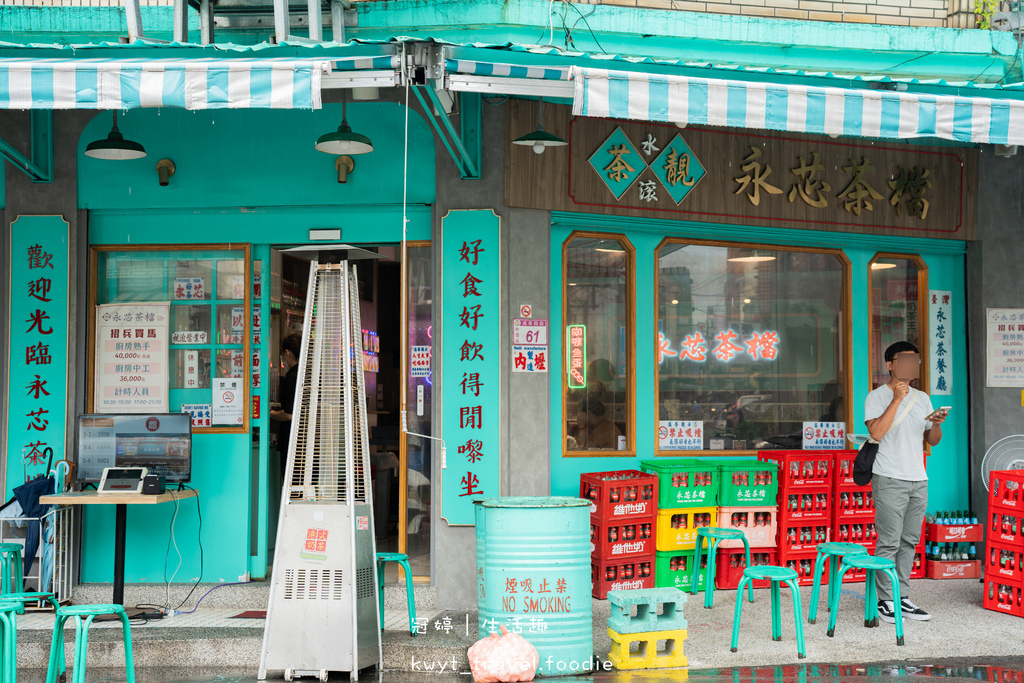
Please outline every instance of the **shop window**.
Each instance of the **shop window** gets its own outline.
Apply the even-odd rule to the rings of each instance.
[[[656,383],[658,394],[657,450],[663,456],[690,450],[743,451],[801,447],[804,422],[846,422],[846,275],[849,264],[839,250],[806,251],[685,242],[669,239],[659,247],[657,276]]]
[[[248,431],[250,326],[250,251],[248,245],[198,245],[194,246],[113,247],[100,245],[92,248],[90,273],[93,310],[90,347],[88,411],[93,412],[179,412],[185,409],[199,415],[194,430],[227,431]],[[157,319],[154,324],[145,326],[146,339],[124,340],[125,330],[109,330],[111,318],[135,306],[135,318],[157,311],[162,301],[168,307],[166,327]],[[145,392],[155,396],[152,407],[123,400],[116,403],[102,399],[105,394],[129,394]],[[128,365],[122,359],[132,360],[132,372],[117,372]],[[166,385],[166,403],[161,400]],[[119,339],[106,339],[117,333]]]
[[[620,236],[597,233],[574,233],[565,243],[563,249],[563,288],[565,356],[563,366],[563,441],[566,455],[595,455],[594,451],[607,451],[606,455],[632,455],[634,440],[634,280],[634,251],[628,240]]]
[[[927,344],[926,335],[921,329],[922,311],[926,310],[924,297],[927,292],[927,269],[920,257],[912,255],[890,254],[877,254],[871,261],[869,267],[870,297],[870,359],[871,388],[875,389],[888,382],[890,378],[884,362],[884,352],[888,346],[898,341],[911,341],[921,352],[921,377],[910,382],[917,390],[927,386]]]

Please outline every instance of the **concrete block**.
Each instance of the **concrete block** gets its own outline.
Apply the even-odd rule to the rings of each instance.
[[[622,670],[683,667],[689,664],[683,652],[683,642],[687,637],[687,630],[664,631],[628,634],[620,634],[610,628],[607,632],[613,643],[608,658],[617,669]],[[662,650],[658,649],[659,641],[663,641],[665,646]],[[637,644],[636,652],[631,651],[633,642]]]
[[[633,634],[637,633],[686,629],[688,625],[683,613],[683,606],[687,599],[687,594],[676,588],[659,588],[608,592],[607,598],[611,605],[611,615],[608,621],[608,626],[620,634]],[[638,613],[634,616],[630,615],[634,606]]]

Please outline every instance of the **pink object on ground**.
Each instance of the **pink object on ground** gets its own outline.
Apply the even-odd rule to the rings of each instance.
[[[539,655],[537,649],[519,634],[508,632],[504,625],[500,625],[501,635],[494,633],[478,641],[470,647],[467,653],[474,680],[480,683],[508,683],[524,681],[532,681],[539,666]]]

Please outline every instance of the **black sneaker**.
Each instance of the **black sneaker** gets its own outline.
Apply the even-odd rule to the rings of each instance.
[[[921,621],[927,621],[931,619],[931,615],[915,605],[907,598],[903,598],[901,601],[902,612],[904,616],[910,619]]]
[[[878,601],[878,618],[885,622],[895,624],[895,620],[894,603],[890,601]]]

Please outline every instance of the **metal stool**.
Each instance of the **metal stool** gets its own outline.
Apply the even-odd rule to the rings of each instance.
[[[384,626],[384,567],[387,562],[397,562],[404,569],[405,575],[407,595],[407,606],[410,624],[410,631],[412,636],[417,635],[412,571],[406,554],[385,552],[377,554],[377,570],[379,605],[379,611],[382,631]]]
[[[59,607],[56,611],[56,616],[47,673],[46,683],[55,683],[58,677],[64,671],[64,625],[67,620],[73,618],[75,622],[75,644],[72,683],[85,683],[85,673],[87,656],[88,630],[96,616],[105,615],[116,615],[121,620],[125,655],[127,683],[135,683],[134,661],[132,650],[130,623],[122,605],[111,604],[85,605]]]
[[[17,543],[0,543],[0,571],[2,575],[0,579],[0,594],[19,593],[23,591],[23,569],[22,546]]]
[[[18,601],[0,598],[0,683],[17,683],[17,630],[16,615],[24,613],[24,604]]]
[[[837,596],[841,588],[841,584],[838,580],[838,567],[840,558],[846,555],[854,555],[867,554],[867,548],[857,544],[839,542],[821,543],[817,547],[817,556],[814,571],[814,579],[810,602],[808,622],[815,625],[817,615],[821,578],[826,558],[832,558],[829,565],[829,590],[827,602],[827,609],[831,610],[833,602],[838,599]]]
[[[891,581],[894,601],[896,635],[898,647],[904,645],[904,634],[899,581],[893,560],[865,554],[843,556],[837,580],[841,583],[843,577],[850,568],[858,568],[866,570],[865,591],[865,627],[874,627],[878,626],[877,609],[877,591],[875,577],[876,571],[882,571],[889,575]],[[837,618],[839,599],[839,591],[835,591],[834,600],[830,606],[831,611],[827,636],[833,637]]]
[[[773,641],[781,641],[781,583],[785,583],[791,590],[794,609],[794,615],[798,652],[798,658],[805,658],[806,654],[802,621],[802,608],[797,574],[794,570],[782,567],[766,566],[745,568],[738,587],[731,645],[731,652],[737,652],[742,608],[742,590],[746,584],[752,590],[753,579],[770,580],[771,584],[772,632]]]
[[[708,542],[707,562],[704,588],[705,592],[704,608],[708,609],[713,608],[714,578],[716,552],[720,541],[728,539],[737,539],[742,540],[744,547],[746,564],[748,568],[752,566],[749,544],[742,530],[713,527],[699,527],[697,533],[694,562],[690,594],[696,595],[703,548],[703,542],[706,537]],[[752,584],[748,586],[750,602],[753,602],[753,588]],[[742,594],[741,590],[736,599],[741,602]]]

